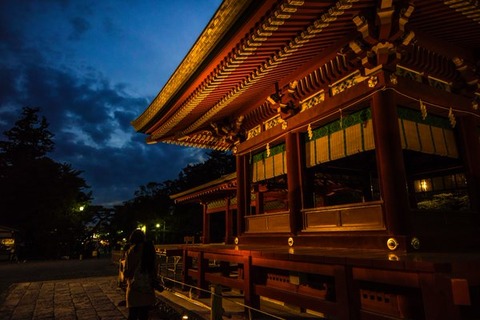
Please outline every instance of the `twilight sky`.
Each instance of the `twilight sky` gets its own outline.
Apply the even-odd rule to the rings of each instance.
[[[220,5],[220,0],[0,0],[0,139],[5,139],[3,132],[13,127],[23,106],[38,107],[50,123],[49,129],[54,134],[55,150],[50,156],[57,161],[71,163],[74,169],[83,171],[82,176],[92,188],[94,204],[109,205],[132,199],[137,188],[151,181],[158,182],[176,178],[181,169],[188,164],[202,161],[205,150],[188,148],[164,144],[146,145],[144,134],[136,133],[130,122],[143,112],[172,74]]]

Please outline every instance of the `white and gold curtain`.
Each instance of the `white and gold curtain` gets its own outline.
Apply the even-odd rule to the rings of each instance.
[[[341,158],[376,148],[375,147],[373,133],[373,128],[370,109],[365,109],[349,115],[312,131],[310,137],[306,135],[306,164],[308,168],[322,163]]]
[[[366,151],[375,149],[372,118],[370,107],[349,115],[312,131],[310,135],[306,135],[306,166],[311,167],[326,162]],[[403,149],[449,157],[458,158],[458,152],[454,132],[447,118],[429,115],[423,120],[420,111],[398,107],[398,117],[401,142]]]
[[[458,158],[458,151],[454,132],[451,127],[448,119],[429,114],[425,119],[422,119],[421,113],[415,110],[398,107],[399,123],[402,147],[404,149],[442,156]]]
[[[264,180],[279,176],[287,173],[286,164],[286,159],[285,144],[281,144],[276,146],[272,147],[267,150],[254,155],[252,158],[252,181],[255,182]]]

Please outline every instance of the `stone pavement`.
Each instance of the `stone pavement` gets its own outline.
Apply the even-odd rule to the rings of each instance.
[[[0,264],[0,320],[126,320],[128,312],[123,302],[126,294],[117,284],[118,267],[112,264],[109,258],[101,259],[31,262],[16,264]],[[193,300],[188,297],[190,293],[167,289],[161,293],[157,292],[158,305],[150,312],[150,320],[176,320],[187,314],[189,320],[200,320],[210,319],[210,310],[211,304],[209,299]],[[262,309],[275,317],[256,315],[256,319],[300,319],[315,318],[309,315],[282,308],[266,301],[262,301]],[[244,308],[240,305],[243,301],[242,294],[224,294],[223,307],[226,313],[224,318],[232,320],[245,320]]]
[[[97,277],[48,281],[14,283],[9,288],[0,307],[0,320],[7,320],[104,320],[122,320],[127,319],[128,311],[124,304],[125,292],[117,286],[117,276],[108,276],[106,277]],[[175,320],[181,318],[182,313],[188,314],[191,320],[209,318],[209,311],[202,307],[196,306],[187,301],[180,299],[172,303],[168,300],[174,296],[171,292],[157,293],[158,301],[157,306],[150,311],[150,320]]]
[[[73,319],[84,320],[100,319],[107,320],[127,319],[127,307],[118,306],[119,302],[124,300],[124,293],[116,284],[116,277],[106,277],[36,282],[14,283],[10,288],[3,304],[0,308],[0,319],[11,320],[51,319],[62,320],[69,320]]]
[[[38,320],[57,319],[61,320],[84,319],[92,320],[99,319],[105,320],[109,319],[122,320],[127,318],[127,308],[119,302],[125,301],[125,292],[117,286],[118,267],[112,263],[109,257],[104,257],[99,259],[72,260],[31,261],[16,264],[8,263],[0,263],[0,320]],[[160,303],[151,313],[151,320],[178,318],[176,313],[170,306]]]

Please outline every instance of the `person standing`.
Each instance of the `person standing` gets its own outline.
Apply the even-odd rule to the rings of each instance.
[[[144,320],[148,319],[149,311],[156,301],[155,297],[154,284],[156,280],[156,267],[155,263],[156,255],[154,247],[152,243],[146,241],[144,232],[138,229],[132,232],[129,240],[131,245],[126,254],[125,262],[124,275],[127,283],[126,296],[126,304],[129,311],[128,320]]]

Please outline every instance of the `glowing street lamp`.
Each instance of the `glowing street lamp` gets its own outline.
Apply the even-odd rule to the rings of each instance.
[[[146,234],[146,225],[140,224],[139,224],[137,228],[142,231],[143,231],[144,234]]]

